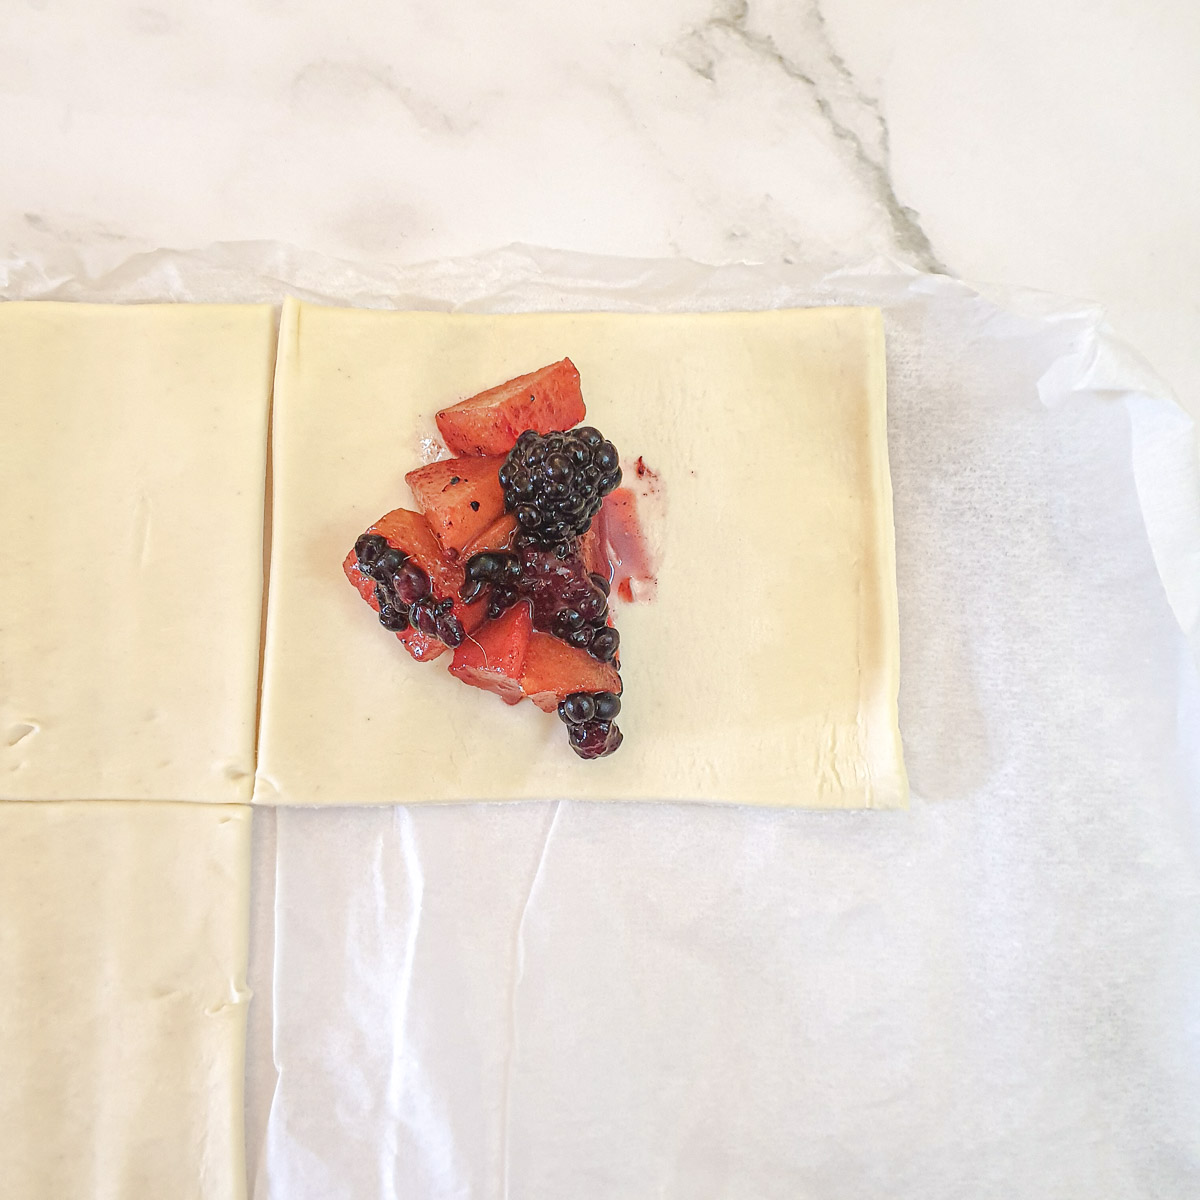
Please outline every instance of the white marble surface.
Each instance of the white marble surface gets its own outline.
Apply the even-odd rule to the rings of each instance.
[[[3,0],[0,20],[0,254],[38,253],[97,269],[150,246],[195,247],[219,240],[274,239],[353,260],[407,263],[488,249],[514,241],[604,253],[760,261],[857,262],[879,251],[975,280],[1031,286],[1102,302],[1117,329],[1153,362],[1192,412],[1200,414],[1200,7],[1190,0],[622,0],[586,5],[554,0],[366,0],[350,6],[322,0]]]

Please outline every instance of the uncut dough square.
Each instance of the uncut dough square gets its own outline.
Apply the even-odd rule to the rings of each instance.
[[[0,1131],[0,1191],[7,1200],[151,1200],[237,1200],[245,1194],[243,1099],[251,809],[241,806],[86,801],[0,804]]]
[[[535,314],[486,316],[341,310],[291,303],[283,311],[274,412],[274,526],[256,802],[322,804],[534,799],[677,800],[822,807],[897,807],[907,796],[897,725],[898,638],[890,480],[887,463],[883,332],[878,310],[838,309],[692,315]],[[448,675],[449,654],[425,666],[414,663],[344,579],[340,561],[366,526],[394,506],[414,507],[403,474],[421,462],[421,439],[436,436],[433,413],[451,402],[567,355],[579,368],[589,419],[616,443],[628,471],[639,455],[662,476],[666,499],[657,600],[621,607],[624,745],[610,758],[584,763],[570,751],[561,723],[528,705],[512,708]]]
[[[262,551],[268,411],[274,353],[274,312],[269,306],[138,305],[102,306],[37,302],[0,304],[0,539],[5,561],[0,580],[0,799],[134,799],[248,801],[252,788],[263,577]]]

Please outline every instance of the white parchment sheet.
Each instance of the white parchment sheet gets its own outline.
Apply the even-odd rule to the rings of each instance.
[[[1192,1198],[1200,1194],[1200,486],[1192,427],[1144,365],[1110,339],[1096,311],[1029,294],[995,294],[880,262],[820,280],[801,270],[587,259],[517,247],[470,261],[375,273],[265,245],[152,256],[94,280],[85,260],[0,267],[5,294],[118,299],[277,299],[287,291],[341,302],[400,307],[702,309],[869,302],[885,307],[901,629],[901,725],[914,797],[909,813],[820,813],[684,806],[526,805],[258,812],[248,1144],[255,1199],[759,1200]]]

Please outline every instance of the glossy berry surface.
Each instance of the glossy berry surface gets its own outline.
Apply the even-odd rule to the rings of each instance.
[[[397,606],[389,603],[381,606],[379,613],[379,622],[386,629],[392,632],[401,632],[409,627],[409,610],[403,606]]]
[[[575,644],[587,644],[591,636],[574,637],[581,629],[603,622],[607,616],[607,599],[591,580],[580,558],[572,553],[561,559],[554,550],[529,545],[521,553],[522,576],[517,590],[532,601],[535,628],[552,633]]]
[[[605,496],[619,485],[621,475],[617,449],[590,426],[569,432],[541,435],[529,429],[520,436],[499,471],[499,481],[503,489],[506,510],[513,513],[529,543],[549,548],[565,547],[584,534],[599,511]]]
[[[388,543],[382,536],[370,534],[364,534],[356,541],[354,550],[358,563],[364,570],[368,570],[374,563],[388,548]]]
[[[471,581],[496,582],[501,576],[504,570],[505,561],[509,556],[503,552],[486,551],[474,555],[468,560],[465,566],[466,578]]]
[[[567,546],[546,547],[529,542],[519,552],[486,551],[473,555],[465,564],[466,581],[460,593],[460,598],[469,603],[487,594],[487,619],[495,620],[521,597],[531,602],[534,628],[550,633],[576,648],[589,649],[597,636],[607,627],[608,597],[596,574],[589,574],[581,557]],[[609,659],[615,654],[615,647],[602,642]]]
[[[443,643],[452,649],[458,648],[465,638],[465,632],[459,619],[451,613],[447,612],[436,617],[435,629],[436,634]]]
[[[606,756],[613,753],[621,744],[623,736],[618,726],[610,721],[594,719],[585,723],[568,725],[568,736],[571,747],[579,757],[590,760]]]
[[[390,583],[393,577],[406,562],[407,557],[403,552],[389,547],[376,559],[367,571],[373,578],[382,583]]]
[[[431,592],[431,582],[429,576],[420,566],[410,561],[406,563],[397,571],[392,580],[393,590],[400,601],[410,605],[429,596]]]
[[[592,720],[596,715],[596,702],[592,694],[580,692],[569,695],[561,702],[558,708],[558,714],[563,721],[569,724],[581,724]]]
[[[575,603],[575,610],[579,613],[582,623],[590,623],[604,620],[607,610],[607,598],[605,593],[593,585],[591,590],[579,596]]]
[[[468,579],[460,590],[460,597],[464,603],[469,604],[480,598],[488,588],[487,583],[481,579]]]
[[[589,650],[592,655],[602,661],[611,661],[616,655],[619,648],[619,634],[615,628],[605,628],[597,633],[590,642]]]
[[[410,610],[410,619],[414,627],[427,636],[432,637],[437,637],[437,615],[431,605],[423,602],[412,606]]]

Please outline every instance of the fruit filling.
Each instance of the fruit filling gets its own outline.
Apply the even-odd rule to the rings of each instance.
[[[565,722],[570,747],[584,760],[608,756],[620,746],[623,736],[615,720],[621,709],[620,640],[608,603],[615,572],[609,551],[610,537],[596,521],[611,496],[614,514],[634,510],[618,500],[622,473],[617,449],[596,428],[576,425],[586,416],[575,365],[565,359],[437,412],[437,425],[454,456],[414,470],[406,476],[420,512],[394,509],[359,537],[343,565],[347,577],[417,661],[426,661],[453,649],[450,673],[464,683],[495,693],[511,705],[526,699]]]
[[[587,531],[607,495],[619,485],[622,477],[617,449],[594,428],[582,427],[569,433],[557,433],[543,436],[531,430],[522,433],[498,473],[506,509],[514,514],[520,529],[518,544],[536,544],[552,548],[567,548]]]
[[[434,595],[432,582],[428,573],[404,551],[393,547],[379,534],[366,533],[357,540],[353,551],[358,571],[375,583],[372,594],[381,624],[391,632],[402,633],[410,628],[453,649],[461,644],[465,636],[462,620],[454,613],[455,603],[453,596],[439,598]]]
[[[503,459],[498,456],[438,461],[409,472],[405,478],[416,499],[417,505],[444,551],[451,555],[458,553],[504,515],[505,507],[504,497],[497,475]]]
[[[486,595],[488,619],[494,619],[522,597],[531,603],[534,628],[553,635],[603,661],[612,661],[619,647],[619,633],[609,624],[608,579],[601,573],[589,573],[581,556],[575,551],[560,559],[557,552],[530,545],[518,552],[484,552],[472,556],[466,563],[466,581],[459,595],[466,604]]]
[[[436,424],[447,447],[458,456],[507,454],[522,432],[529,429],[542,434],[571,428],[583,420],[586,412],[580,388],[580,374],[568,358],[511,380],[436,413]]]

